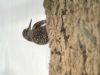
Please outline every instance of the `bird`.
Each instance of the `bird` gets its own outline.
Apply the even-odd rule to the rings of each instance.
[[[48,37],[48,35],[46,29],[46,20],[41,20],[35,23],[31,29],[31,26],[32,20],[31,18],[28,28],[23,29],[22,34],[24,38],[28,41],[33,42],[37,44],[42,45],[47,44],[49,40]],[[45,25],[44,26],[44,24],[45,24]]]

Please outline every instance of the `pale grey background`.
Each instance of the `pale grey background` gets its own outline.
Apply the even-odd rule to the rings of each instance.
[[[45,12],[43,6],[43,0],[0,0],[0,75],[48,75],[48,65],[50,57],[50,50],[48,44],[46,45],[41,46],[33,43],[31,42],[29,42],[22,37],[22,30],[27,27],[31,18],[33,19],[33,24],[38,21],[44,19],[45,19]]]

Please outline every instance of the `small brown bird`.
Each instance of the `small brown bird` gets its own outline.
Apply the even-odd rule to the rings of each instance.
[[[36,44],[43,45],[48,43],[48,37],[46,29],[46,25],[43,24],[46,24],[46,20],[43,20],[36,22],[33,26],[31,30],[31,26],[32,20],[31,18],[30,23],[28,27],[29,28],[24,29],[22,33],[24,38],[29,41],[35,42]],[[44,25],[44,26],[43,27],[43,25]]]

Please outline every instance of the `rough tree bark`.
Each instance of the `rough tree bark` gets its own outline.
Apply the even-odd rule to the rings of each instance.
[[[100,75],[100,0],[44,0],[44,6],[47,19],[47,30],[49,39],[49,43],[51,48],[51,57],[49,69],[49,75]]]

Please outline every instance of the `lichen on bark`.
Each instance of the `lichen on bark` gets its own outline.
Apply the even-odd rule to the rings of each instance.
[[[100,0],[44,0],[44,6],[47,19],[47,29],[49,40],[49,45],[51,49],[51,57],[49,69],[49,75],[100,75]]]

